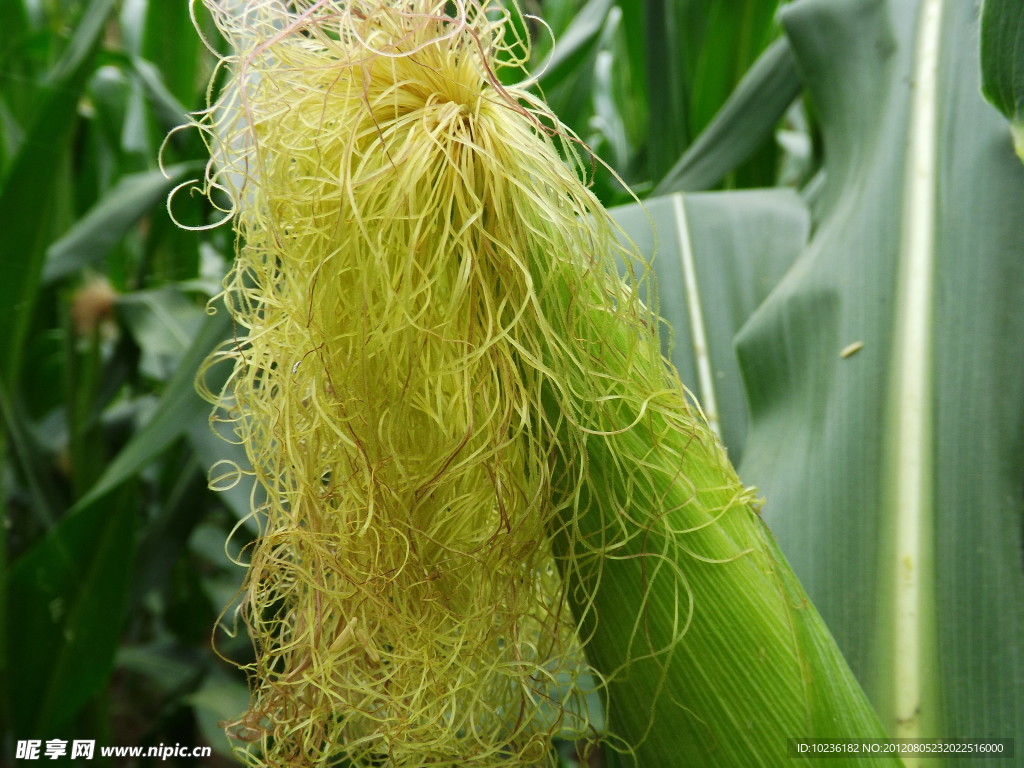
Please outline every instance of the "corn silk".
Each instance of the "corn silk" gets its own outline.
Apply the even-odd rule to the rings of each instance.
[[[216,430],[244,446],[249,466],[216,467],[221,480],[251,475],[259,536],[249,548],[240,612],[254,643],[250,710],[230,726],[246,760],[255,765],[493,766],[554,764],[552,738],[593,740],[601,736],[583,699],[623,670],[589,668],[583,652],[598,620],[592,608],[604,561],[647,537],[663,544],[643,555],[680,593],[673,643],[687,628],[687,584],[666,552],[688,533],[669,528],[668,515],[692,496],[680,467],[692,443],[730,472],[727,461],[660,352],[658,316],[638,297],[651,295],[647,269],[584,183],[591,160],[580,143],[524,86],[501,85],[501,68],[522,69],[529,54],[511,3],[356,0],[233,3],[205,0],[231,50],[220,62],[228,83],[197,121],[212,150],[205,191],[229,202],[239,248],[222,295],[237,332],[206,364],[234,366],[224,388],[211,393]],[[645,644],[640,605],[636,616],[614,617],[633,638],[636,656],[656,657],[673,649]],[[743,488],[699,524],[751,499]]]

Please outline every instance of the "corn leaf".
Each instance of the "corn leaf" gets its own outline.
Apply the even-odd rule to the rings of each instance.
[[[773,18],[778,0],[749,0],[728,4],[699,0],[646,0],[642,3],[620,3],[627,16],[643,10],[646,33],[645,44],[647,81],[650,105],[648,157],[652,178],[659,180],[719,110],[743,75],[776,34]]]
[[[634,204],[613,209],[613,215],[643,253],[657,256],[652,260],[661,294],[660,311],[668,326],[663,330],[663,348],[727,447],[732,461],[739,463],[746,432],[747,406],[732,339],[783,276],[805,244],[809,233],[809,215],[801,199],[793,191],[777,189],[681,194],[650,199],[642,206]]]
[[[0,374],[9,382],[14,380],[21,363],[22,349],[30,325],[48,238],[51,233],[51,220],[59,176],[57,171],[71,135],[79,95],[90,69],[91,53],[98,44],[103,24],[113,5],[113,0],[95,0],[89,6],[64,56],[53,69],[43,90],[35,116],[0,186],[0,210],[4,210],[5,234],[0,243],[0,261],[5,271],[5,278],[0,284],[0,335],[5,341]]]
[[[985,96],[1011,123],[1011,128],[1017,153],[1024,159],[1024,5],[1017,0],[985,0],[982,13],[981,42],[982,89]]]
[[[13,412],[24,347],[33,319],[45,253],[60,186],[58,171],[71,136],[78,99],[91,68],[92,55],[98,45],[104,22],[113,5],[113,0],[94,0],[85,9],[82,20],[68,46],[37,92],[16,94],[14,87],[0,99],[0,111],[3,159],[0,163],[0,208],[4,213],[4,236],[0,242],[0,263],[4,271],[4,280],[0,282],[0,338],[4,338],[4,349],[0,356],[0,399],[4,400],[2,421],[5,431]],[[6,582],[0,600],[0,685],[4,690],[0,721],[22,710],[22,702],[17,700],[20,665],[8,662],[18,658],[18,637],[12,638],[9,629],[18,607],[18,596],[9,594]],[[3,52],[4,67],[15,81],[22,64],[10,62],[9,55],[23,42],[28,27],[26,15],[18,9],[5,10],[6,38],[10,43]],[[9,109],[30,103],[34,109],[29,123],[19,125]],[[0,536],[0,573],[8,574],[6,524]],[[7,521],[6,488],[0,488],[0,510]],[[0,459],[6,461],[8,449],[6,444],[0,451]],[[59,671],[60,659],[53,659],[54,669]]]
[[[205,421],[208,408],[195,391],[194,383],[195,373],[203,359],[208,355],[215,345],[229,334],[229,321],[226,313],[222,312],[208,317],[195,334],[189,347],[182,356],[155,409],[154,415],[132,438],[109,465],[96,483],[75,505],[69,514],[88,507],[132,477],[194,425]]]
[[[129,596],[136,538],[133,505],[105,501],[179,437],[200,422],[205,426],[207,408],[194,390],[194,371],[213,346],[229,332],[225,312],[207,318],[181,359],[151,418],[115,457],[99,480],[40,541],[14,563],[5,585],[12,625],[19,629],[9,637],[10,657],[19,661],[8,670],[12,707],[20,733],[50,738],[107,682],[120,636],[121,619]]]
[[[187,174],[198,169],[198,163],[184,163],[168,168],[164,171],[155,170],[126,175],[62,236],[47,249],[43,280],[50,281],[63,277],[83,266],[92,264],[103,258],[114,244],[121,238],[166,195],[170,188]]]
[[[780,118],[799,93],[801,84],[788,40],[781,38],[771,44],[757,60],[706,127],[695,139],[656,187],[655,195],[663,195],[676,191],[710,189],[745,160],[770,137]]]
[[[826,176],[808,247],[738,337],[740,356],[753,416],[740,475],[759,486],[767,501],[766,518],[893,736],[1024,738],[1024,578],[1021,567],[1021,488],[1024,481],[1024,385],[1020,339],[1024,337],[1024,229],[1020,228],[1024,173],[1007,140],[1005,123],[978,93],[979,25],[975,4],[940,0],[807,0],[784,7],[781,17],[820,119],[825,142]]]
[[[135,543],[135,512],[129,504],[93,505],[74,516],[64,518],[51,532],[13,565],[4,585],[8,595],[9,625],[17,629],[7,638],[10,658],[17,661],[8,670],[10,688],[6,691],[15,732],[29,738],[56,738],[78,710],[107,685],[117,646],[130,585]]]
[[[550,87],[565,78],[567,74],[579,69],[579,64],[598,39],[613,0],[589,0],[573,18],[571,22],[557,40],[552,51],[536,68],[535,74],[546,87]]]

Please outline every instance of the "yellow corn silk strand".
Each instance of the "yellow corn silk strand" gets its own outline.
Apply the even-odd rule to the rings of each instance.
[[[593,736],[579,691],[590,678],[581,650],[597,621],[591,608],[602,563],[632,540],[673,541],[665,499],[669,487],[679,508],[693,495],[679,475],[683,453],[698,443],[713,465],[729,466],[659,354],[656,317],[618,275],[616,263],[638,264],[582,181],[571,135],[526,90],[499,85],[499,60],[521,66],[527,48],[514,37],[507,3],[412,1],[249,3],[233,15],[225,3],[205,0],[232,47],[230,84],[202,120],[216,160],[208,184],[230,193],[240,248],[223,293],[239,336],[210,359],[235,365],[214,414],[245,447],[258,485],[260,536],[251,549],[242,612],[255,646],[250,711],[235,724],[234,734],[255,743],[244,753],[252,764],[434,766],[546,765],[551,761],[551,739]],[[701,527],[750,500],[737,482],[693,526]],[[643,554],[671,567],[667,544]],[[644,649],[647,655],[671,651],[671,643]],[[674,625],[673,643],[685,630],[685,616]],[[682,597],[686,582],[669,567]]]

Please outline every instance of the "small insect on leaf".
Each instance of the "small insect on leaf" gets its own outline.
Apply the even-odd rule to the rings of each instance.
[[[857,341],[848,345],[841,350],[840,355],[842,359],[848,358],[860,351],[864,346],[864,341]]]

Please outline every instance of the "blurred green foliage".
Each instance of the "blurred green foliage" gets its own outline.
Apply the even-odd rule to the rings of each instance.
[[[186,122],[187,111],[202,109],[214,59],[195,34],[186,3],[93,0],[89,2],[17,2],[5,3],[5,32],[0,57],[0,166],[5,238],[0,250],[5,278],[0,293],[5,339],[0,394],[4,431],[1,505],[4,513],[3,754],[14,755],[13,739],[91,738],[102,744],[212,744],[223,753],[228,747],[216,723],[245,705],[245,680],[212,652],[210,641],[215,619],[237,589],[240,570],[228,562],[223,543],[241,514],[205,489],[209,440],[205,406],[193,392],[195,367],[212,345],[231,334],[224,317],[209,318],[204,305],[216,291],[233,244],[226,230],[201,236],[177,228],[163,207],[169,189],[200,172],[208,155],[197,131],[178,132],[160,149],[169,130]],[[199,197],[175,196],[175,217],[194,226],[209,221],[211,207]],[[247,642],[221,637],[223,649],[245,657]]]

